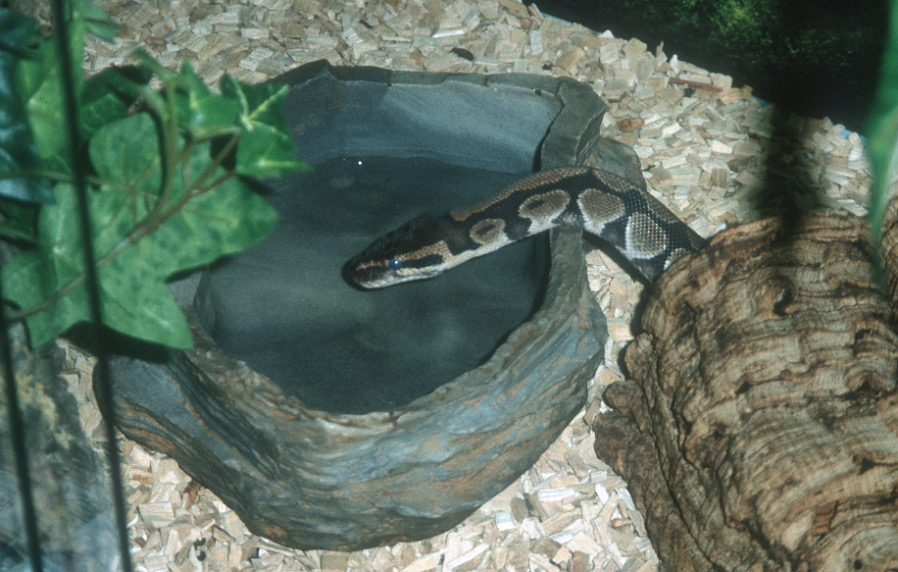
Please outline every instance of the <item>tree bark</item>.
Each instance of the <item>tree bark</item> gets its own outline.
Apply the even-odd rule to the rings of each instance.
[[[808,214],[798,221],[766,220],[737,227],[715,237],[704,253],[682,260],[661,277],[642,317],[643,331],[625,351],[629,381],[610,385],[604,396],[616,411],[596,418],[596,453],[626,479],[664,567],[670,570],[885,570],[898,568],[898,339],[892,325],[894,312],[875,284],[867,223],[857,218]],[[884,245],[892,273],[897,268],[898,242],[892,234]],[[898,278],[889,273],[892,300],[898,300]],[[887,219],[886,228],[898,229],[898,215]]]

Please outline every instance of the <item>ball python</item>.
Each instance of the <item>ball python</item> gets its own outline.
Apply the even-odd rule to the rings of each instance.
[[[652,281],[677,259],[702,247],[704,240],[653,197],[623,177],[601,169],[570,167],[539,172],[520,180],[488,199],[473,206],[441,215],[423,215],[381,237],[344,265],[343,272],[348,282],[365,289],[382,288],[409,281],[432,278],[468,260],[487,254],[514,242],[559,226],[576,226],[605,240],[627,257],[647,280]]]

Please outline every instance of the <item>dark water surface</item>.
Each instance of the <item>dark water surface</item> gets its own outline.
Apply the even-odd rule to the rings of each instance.
[[[268,198],[281,215],[279,227],[263,243],[219,265],[209,276],[216,324],[207,324],[222,349],[273,379],[286,393],[296,396],[313,408],[332,412],[361,413],[391,409],[410,402],[482,363],[513,329],[528,318],[540,302],[548,264],[548,243],[546,235],[517,243],[485,257],[475,259],[432,280],[410,283],[376,291],[359,291],[344,283],[340,273],[343,263],[380,236],[423,212],[452,210],[478,202],[528,173],[499,173],[450,165],[429,159],[367,158],[343,158],[318,165],[313,173],[293,175],[281,181]]]

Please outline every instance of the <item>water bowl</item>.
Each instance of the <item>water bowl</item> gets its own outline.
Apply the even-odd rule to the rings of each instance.
[[[586,403],[586,386],[600,361],[606,333],[604,320],[587,287],[581,232],[567,229],[536,237],[467,263],[435,279],[374,291],[353,289],[340,277],[341,264],[380,235],[422,212],[447,210],[476,203],[533,170],[600,162],[607,168],[638,178],[636,155],[597,135],[606,106],[589,87],[572,80],[521,74],[440,74],[337,67],[316,61],[274,80],[291,86],[284,112],[302,157],[316,169],[265,183],[267,198],[280,214],[280,225],[265,242],[172,285],[194,330],[194,350],[123,355],[112,361],[118,425],[128,437],[173,457],[187,473],[217,494],[255,533],[292,547],[350,550],[430,537],[450,529],[528,469]]]

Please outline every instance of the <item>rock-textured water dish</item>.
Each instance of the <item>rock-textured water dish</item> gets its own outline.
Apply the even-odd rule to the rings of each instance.
[[[550,268],[541,307],[480,365],[407,404],[364,414],[333,413],[313,408],[221,349],[190,310],[196,349],[148,361],[125,357],[114,361],[119,426],[129,437],[174,457],[183,469],[222,498],[254,532],[293,547],[350,550],[431,536],[455,525],[527,469],[586,402],[586,386],[600,359],[605,337],[604,319],[587,289],[580,231],[566,230],[552,234]],[[573,81],[525,75],[480,76],[392,72],[368,68],[335,68],[316,62],[280,79],[294,86],[286,114],[301,147],[299,155],[317,165],[336,156],[372,156],[365,143],[380,139],[411,157],[439,158],[448,163],[477,159],[471,167],[511,173],[525,169],[591,163],[623,150],[613,168],[632,172],[634,155],[610,143],[597,140],[605,106],[589,87]],[[313,139],[317,133],[333,137],[332,152],[315,156],[307,150],[328,148]],[[379,131],[388,122],[407,129],[398,140]],[[323,101],[297,95],[309,84],[325,95]],[[355,86],[366,84],[375,97],[360,100],[352,94]],[[208,313],[208,281],[199,292],[198,308]],[[541,108],[554,113],[532,114],[534,97]],[[344,124],[329,118],[344,113]],[[203,321],[215,324],[214,312]]]

